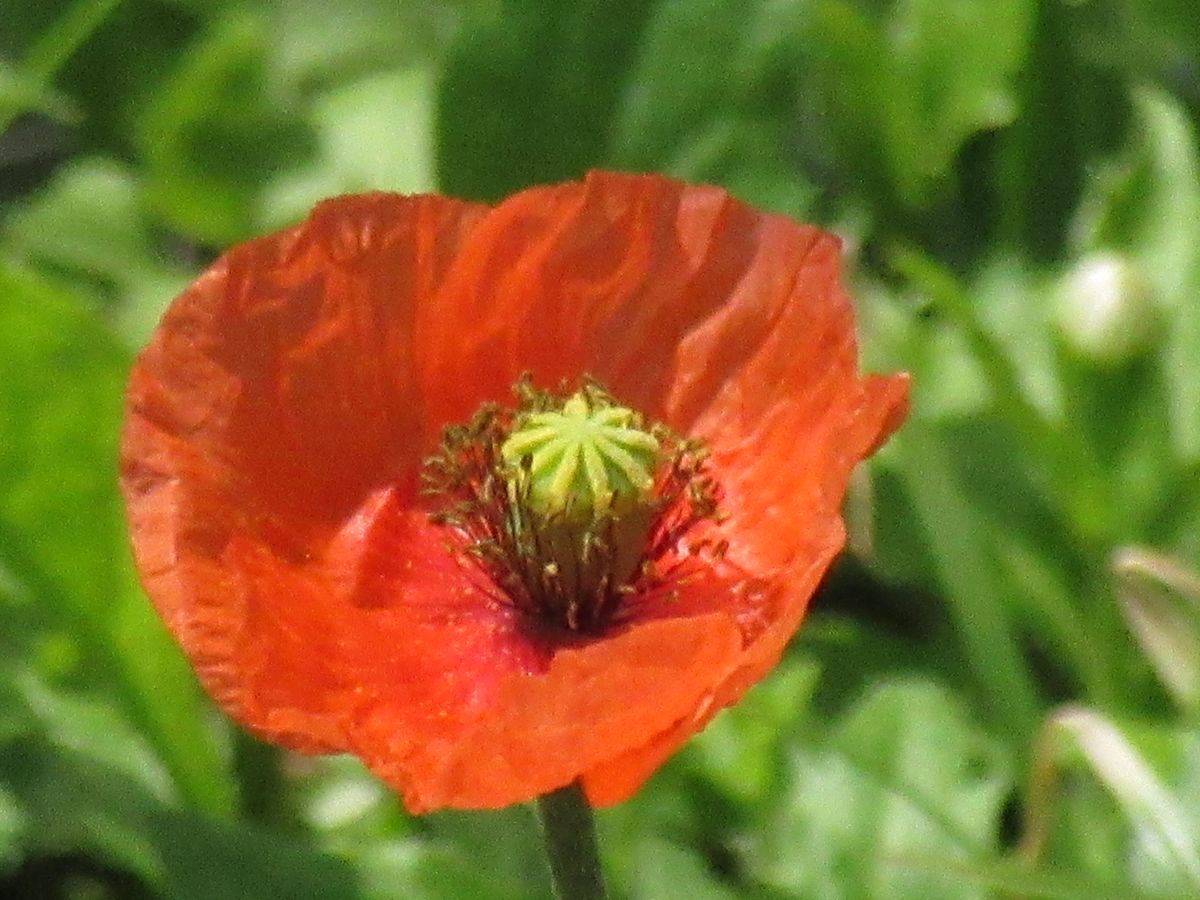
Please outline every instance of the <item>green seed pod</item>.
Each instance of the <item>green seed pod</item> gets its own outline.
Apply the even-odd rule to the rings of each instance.
[[[579,520],[592,520],[607,512],[619,516],[644,504],[651,495],[660,449],[658,440],[644,428],[633,410],[605,402],[598,394],[581,390],[570,397],[559,410],[528,413],[500,448],[504,460],[528,478],[528,502],[532,510],[547,518],[561,516]]]

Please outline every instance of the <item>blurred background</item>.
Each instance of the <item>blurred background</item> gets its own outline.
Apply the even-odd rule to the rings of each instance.
[[[614,897],[657,898],[1154,898],[1200,896],[1200,135],[1200,13],[1191,0],[346,0],[3,0],[0,18],[0,898],[548,898],[549,887],[529,810],[413,817],[352,759],[294,758],[251,740],[211,708],[135,582],[114,483],[122,386],[133,356],[172,297],[228,244],[295,222],[322,196],[373,189],[432,190],[483,200],[601,166],[717,183],[752,204],[833,229],[844,236],[866,367],[914,373],[913,415],[903,430],[857,477],[846,507],[853,537],[779,669],[672,760],[635,799],[598,817]]]

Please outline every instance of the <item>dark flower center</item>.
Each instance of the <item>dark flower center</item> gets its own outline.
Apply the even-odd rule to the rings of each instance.
[[[636,598],[671,590],[680,575],[678,557],[724,553],[724,544],[705,540],[685,548],[683,537],[704,520],[719,521],[719,487],[706,470],[707,451],[699,442],[680,438],[662,424],[647,425],[637,412],[621,405],[597,383],[588,379],[573,393],[537,390],[526,376],[513,388],[519,403],[515,411],[486,403],[467,424],[447,427],[439,450],[424,462],[423,486],[438,506],[431,519],[463,536],[466,556],[484,572],[501,597],[537,622],[587,634],[598,634],[630,614]]]

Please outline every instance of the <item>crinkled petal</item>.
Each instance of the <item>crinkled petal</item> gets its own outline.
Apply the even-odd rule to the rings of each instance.
[[[859,378],[850,306],[837,284],[837,243],[822,232],[753,211],[716,188],[690,187],[662,177],[593,173],[585,181],[524,191],[491,210],[431,197],[366,196],[329,201],[302,226],[233,250],[176,302],[132,374],[123,450],[123,481],[140,571],[154,602],[222,706],[260,734],[304,750],[350,749],[402,793],[411,810],[506,805],[580,779],[597,805],[625,798],[668,754],[775,664],[844,535],[838,508],[851,467],[886,437],[903,415],[906,385],[902,378]],[[713,469],[725,488],[727,559],[698,562],[669,604],[654,596],[635,598],[619,628],[600,638],[565,636],[525,621],[455,546],[452,533],[430,523],[415,491],[418,468],[445,425],[466,420],[484,401],[507,401],[512,384],[526,371],[546,387],[592,374],[625,403],[711,445]]]
[[[411,500],[421,449],[414,440],[421,418],[413,372],[412,322],[416,307],[430,296],[484,208],[436,197],[408,198],[382,194],[340,199],[320,205],[302,226],[232,249],[175,301],[131,373],[122,443],[121,477],[137,564],[149,595],[218,703],[259,733],[301,749],[344,749],[344,723],[336,713],[352,685],[347,683],[337,640],[345,618],[320,561],[326,545],[378,485],[393,485]]]
[[[739,664],[713,677],[711,712],[734,701],[775,663],[799,623],[823,572],[845,542],[839,507],[851,469],[898,425],[906,408],[907,378],[860,378],[851,307],[838,282],[840,243],[816,229],[753,211],[716,189],[650,178],[594,173],[584,182],[534,189],[507,201],[482,224],[446,286],[421,351],[426,393],[437,397],[430,409],[438,419],[463,419],[481,400],[498,398],[525,369],[544,385],[593,373],[619,397],[687,434],[704,438],[713,450],[713,467],[726,492],[723,535],[731,541],[724,593],[714,605],[739,626],[745,643]],[[681,706],[670,728],[614,748],[610,761],[584,778],[594,803],[626,797],[659,761],[708,720]],[[712,593],[692,589],[662,614],[686,618],[714,610]],[[448,390],[466,381],[470,390]]]
[[[480,225],[420,324],[421,375],[428,413],[436,423],[466,420],[482,400],[506,398],[515,379],[528,370],[537,383],[555,387],[561,380],[576,381],[585,372],[601,380],[621,401],[659,419],[679,373],[676,358],[678,346],[703,320],[720,313],[751,270],[764,264],[760,239],[764,217],[715,188],[690,186],[657,176],[633,176],[595,172],[584,181],[531,189],[506,200]],[[805,247],[820,239],[818,230],[792,225]]]

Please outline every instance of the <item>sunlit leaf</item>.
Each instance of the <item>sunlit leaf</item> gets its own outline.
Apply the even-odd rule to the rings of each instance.
[[[905,860],[934,857],[962,861],[991,856],[995,850],[1001,804],[1012,783],[1003,751],[967,718],[956,700],[932,683],[912,681],[884,684],[861,701],[833,729],[829,739],[796,748],[789,771],[790,780],[770,828],[755,838],[754,872],[767,883],[815,900],[847,896],[846,891],[870,888],[864,895],[894,898],[983,898],[983,891],[949,874],[924,872],[905,864]]]
[[[262,202],[263,221],[279,227],[297,222],[321,199],[340,194],[384,190],[412,193],[427,192],[434,188],[432,133],[434,79],[431,71],[425,67],[382,72],[360,80],[346,82],[315,99],[311,119],[316,131],[317,152],[312,163],[288,171],[265,186]]]
[[[79,116],[77,107],[64,95],[47,87],[0,58],[0,134],[7,128],[6,124],[25,112],[40,112],[62,122],[74,120]]]
[[[1193,710],[1200,704],[1200,576],[1166,557],[1143,549],[1125,547],[1115,555],[1112,564],[1116,593],[1127,620],[1147,657],[1176,701],[1186,709]]]
[[[333,4],[322,0],[286,0],[275,4],[268,38],[272,75],[288,85],[310,89],[317,85],[330,88],[361,80],[373,73],[390,71],[403,64],[427,61],[439,48],[457,20],[456,3],[397,3],[392,0],[357,0]]]
[[[119,564],[124,538],[117,505],[115,478],[97,468],[97,460],[107,459],[115,467],[116,437],[127,356],[96,320],[69,297],[9,268],[0,267],[0,413],[5,421],[5,439],[0,442],[0,527],[7,537],[0,550],[6,567],[18,577],[45,585],[81,616],[94,621],[119,580]]]
[[[1196,771],[1200,756],[1200,736],[1193,732],[1181,732],[1166,747],[1174,772],[1166,779],[1132,741],[1133,731],[1123,730],[1105,716],[1083,707],[1067,707],[1054,714],[1047,724],[1034,764],[1034,786],[1029,799],[1030,830],[1026,837],[1026,854],[1036,856],[1049,837],[1060,772],[1083,765],[1111,794],[1126,817],[1130,830],[1126,852],[1131,863],[1129,878],[1149,892],[1175,896],[1191,895],[1200,890],[1200,819],[1195,812],[1195,802],[1200,781]],[[1162,745],[1161,736],[1148,730],[1142,737],[1144,741]],[[1172,783],[1181,786],[1172,791]]]

